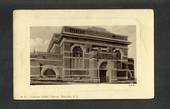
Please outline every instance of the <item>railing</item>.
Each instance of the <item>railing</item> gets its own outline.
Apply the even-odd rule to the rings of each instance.
[[[42,59],[62,59],[62,56],[64,55],[54,53],[42,52],[34,52],[36,53],[31,53],[30,56],[32,58],[36,58],[39,59],[37,58]]]
[[[88,52],[90,53],[85,53],[82,55],[84,56],[79,58],[85,58],[83,59],[87,58],[86,59],[90,58],[91,60],[91,58],[102,59],[109,59],[118,60],[116,56],[115,57],[113,53],[104,52],[100,51],[102,52],[93,51]],[[65,52],[64,55],[65,58],[75,58],[75,59],[79,57],[73,57],[73,53],[69,52]],[[122,57],[125,59],[126,59],[126,62],[128,58],[124,57],[126,58]]]
[[[93,54],[93,58],[100,59],[114,59],[114,55],[109,53],[102,52],[98,52]]]
[[[30,61],[31,61],[31,65],[34,66],[35,65],[36,66],[40,65],[40,63],[43,65],[49,65],[62,66],[63,65],[63,61],[62,60],[58,60],[52,59],[54,60],[50,59],[43,59],[31,58]]]
[[[83,29],[72,27],[64,27],[63,30],[63,32],[65,32],[77,34],[84,34],[85,36],[85,34],[89,35],[98,36],[110,38],[113,38],[121,40],[127,40],[127,36],[123,36],[114,34],[106,31],[105,32],[103,31],[99,31],[87,29]]]

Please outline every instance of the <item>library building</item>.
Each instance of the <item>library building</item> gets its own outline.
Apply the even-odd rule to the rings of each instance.
[[[31,52],[30,56],[31,76],[31,81],[36,80],[47,81],[60,82],[83,83],[121,83],[136,83],[136,77],[134,69],[134,59],[128,57],[128,47],[132,42],[128,42],[128,36],[120,35],[112,33],[103,28],[95,27],[89,27],[85,29],[80,27],[72,26],[63,26],[60,33],[54,33],[48,47],[47,52],[43,52],[37,51]]]

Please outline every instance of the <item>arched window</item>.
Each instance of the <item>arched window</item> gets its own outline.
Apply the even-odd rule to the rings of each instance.
[[[83,53],[82,49],[78,46],[77,46],[73,48],[73,57],[83,57]]]
[[[74,46],[72,50],[72,54],[74,58],[72,58],[71,63],[72,68],[76,68],[79,69],[84,67],[83,54],[83,49],[79,46]]]
[[[114,55],[116,59],[121,59],[121,52],[119,50],[115,50]]]
[[[49,77],[56,77],[55,71],[51,69],[46,69],[44,73],[43,72],[44,76]]]

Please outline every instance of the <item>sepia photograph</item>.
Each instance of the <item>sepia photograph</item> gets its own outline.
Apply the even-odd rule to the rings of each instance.
[[[30,64],[31,70],[30,79],[31,85],[45,85],[43,84],[52,85],[56,85],[88,83],[99,84],[103,83],[114,84],[132,84],[132,83],[136,84],[135,69],[134,61],[135,61],[136,52],[135,47],[136,27],[135,25],[115,26],[72,26],[50,27],[30,27],[30,47],[31,51],[30,52]]]
[[[153,10],[149,9],[101,9],[69,10],[15,10],[13,13],[13,48],[14,52],[13,57],[13,66],[14,70],[13,75],[13,87],[14,85],[13,94],[15,100],[45,100],[90,99],[150,99],[154,98],[154,21],[154,14]]]

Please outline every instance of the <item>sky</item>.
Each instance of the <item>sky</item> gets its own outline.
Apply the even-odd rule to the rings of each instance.
[[[30,46],[31,52],[35,51],[33,50],[40,51],[46,52],[51,39],[53,35],[53,33],[60,33],[62,28],[63,27],[49,27],[44,26],[40,27],[31,27],[30,30]],[[128,41],[132,42],[129,46],[128,55],[129,57],[134,58],[136,57],[136,48],[135,50],[136,44],[136,26],[134,25],[120,25],[122,26],[118,25],[120,26],[97,26],[105,29],[106,29],[106,30],[115,34],[125,35],[128,36]],[[80,27],[83,28],[89,28],[87,27]]]

